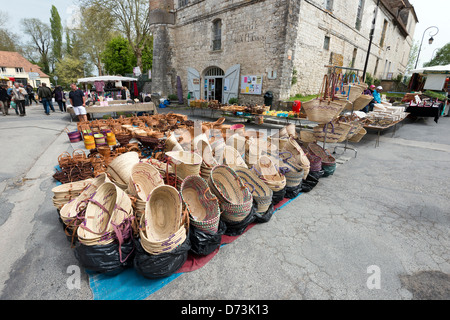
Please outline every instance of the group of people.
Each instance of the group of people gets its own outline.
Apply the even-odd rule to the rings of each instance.
[[[365,90],[363,94],[365,95],[369,95],[373,97],[372,101],[364,108],[361,110],[366,113],[373,111],[375,103],[376,104],[381,103],[381,93],[383,89],[381,86],[376,87],[375,85],[371,85],[367,90]]]
[[[0,107],[4,117],[9,114],[9,109],[11,108],[15,109],[15,113],[20,116],[26,116],[26,111],[25,107],[31,106],[34,101],[37,104],[42,103],[46,115],[50,115],[50,110],[55,112],[55,109],[53,105],[53,97],[58,105],[61,113],[67,112],[66,99],[66,94],[61,86],[56,86],[54,90],[50,88],[43,82],[35,94],[34,87],[29,84],[25,86],[21,83],[16,82],[12,87],[5,85],[0,85]],[[39,103],[36,99],[36,93],[39,100]]]

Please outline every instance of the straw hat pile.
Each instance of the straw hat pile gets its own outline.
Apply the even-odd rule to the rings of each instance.
[[[186,241],[189,223],[189,219],[186,214],[182,215],[182,201],[179,193],[173,186],[163,185],[155,188],[150,195],[149,199],[146,204],[145,213],[141,219],[139,234],[141,239],[141,245],[146,252],[153,255],[158,255],[164,253],[171,252]]]
[[[133,213],[131,200],[123,190],[111,182],[106,182],[99,187],[94,195],[88,199],[88,203],[86,207],[85,218],[83,222],[77,229],[78,240],[83,244],[88,246],[109,244],[115,241],[115,239],[128,240],[132,235],[131,222],[133,219]]]
[[[79,196],[85,187],[89,185],[92,179],[88,179],[75,182],[66,183],[53,188],[52,191],[54,195],[52,199],[53,200],[53,204],[59,211],[67,203],[72,200]]]
[[[207,182],[202,178],[198,176],[189,176],[182,182],[180,193],[190,215],[190,223],[198,229],[210,234],[216,234],[218,230],[220,218],[220,209],[218,199],[211,193]]]

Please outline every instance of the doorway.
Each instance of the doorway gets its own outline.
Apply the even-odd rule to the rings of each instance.
[[[222,103],[223,97],[223,79],[225,75],[224,71],[217,67],[211,67],[206,69],[205,73],[204,82],[204,100],[216,100]]]

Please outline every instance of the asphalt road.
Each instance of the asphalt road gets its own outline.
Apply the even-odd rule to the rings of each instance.
[[[257,225],[230,245],[225,246],[207,265],[197,271],[185,274],[152,295],[147,299],[259,299],[263,300],[336,299],[450,299],[450,197],[450,118],[441,118],[438,125],[429,118],[415,121],[406,120],[395,132],[391,129],[381,135],[380,148],[375,148],[376,133],[371,132],[356,146],[358,151],[356,159],[352,150],[336,157],[342,161],[333,177],[321,179],[318,186],[311,192],[303,195],[275,214],[268,224]],[[65,151],[74,151],[64,130],[76,128],[68,114],[55,113],[45,116],[42,105],[27,107],[27,117],[0,116],[0,143],[1,147],[0,190],[0,300],[22,299],[69,300],[94,299],[86,273],[82,269],[80,288],[70,290],[67,282],[70,276],[68,268],[78,263],[62,229],[56,210],[52,205],[53,171],[59,155]]]

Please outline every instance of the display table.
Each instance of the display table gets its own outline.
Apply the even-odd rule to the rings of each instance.
[[[386,126],[385,126],[365,125],[364,128],[367,129],[372,129],[377,131],[378,133],[376,142],[375,147],[376,148],[378,147],[380,143],[380,139],[381,131],[383,131],[392,127],[394,127],[393,136],[394,136],[396,132],[397,124],[401,123],[402,121],[406,119],[406,117],[394,122]]]
[[[126,104],[126,100],[114,100],[110,101],[108,101],[107,100],[108,106],[117,105],[121,105]],[[95,104],[96,106],[100,106],[100,101],[97,101]]]
[[[153,114],[157,114],[157,109],[153,101],[148,103],[127,104],[102,107],[98,106],[86,107],[87,114],[92,115],[96,113],[115,113],[115,116],[117,116],[117,112],[148,112],[153,111]],[[71,116],[71,121],[73,120],[73,116],[75,116],[74,110],[73,110],[72,106],[67,106],[67,110]]]
[[[439,104],[441,105],[431,106],[408,106],[405,112],[410,113],[411,116],[416,117],[433,117],[435,122],[438,123],[438,121],[442,113],[444,108],[444,104]]]

